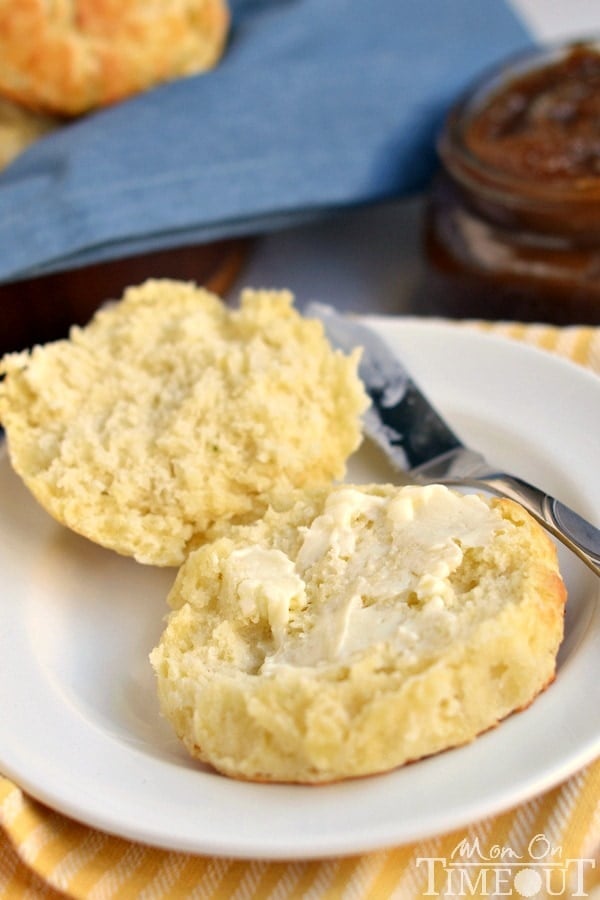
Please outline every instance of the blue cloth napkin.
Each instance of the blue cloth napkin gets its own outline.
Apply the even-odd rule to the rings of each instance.
[[[223,60],[211,73],[174,82],[68,125],[35,144],[0,175],[0,281],[9,281],[116,257],[232,236],[254,234],[341,208],[405,195],[423,188],[435,164],[434,138],[447,107],[470,79],[508,53],[532,44],[525,26],[503,0],[232,0],[232,34]]]

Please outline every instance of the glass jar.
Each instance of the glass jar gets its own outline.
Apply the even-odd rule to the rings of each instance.
[[[425,275],[415,301],[415,313],[451,316],[552,322],[600,324],[600,45],[594,40],[526,53],[485,77],[452,108],[438,145],[442,167],[431,188],[425,213]]]

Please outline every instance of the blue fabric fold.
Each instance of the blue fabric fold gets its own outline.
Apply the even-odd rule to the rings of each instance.
[[[207,74],[177,81],[72,123],[36,143],[0,175],[0,281],[8,281],[146,251],[263,232],[349,206],[371,203],[416,192],[425,185],[435,165],[435,136],[449,104],[475,75],[507,54],[532,44],[532,39],[511,6],[501,0],[239,0],[231,0],[233,22],[229,45],[219,66]]]

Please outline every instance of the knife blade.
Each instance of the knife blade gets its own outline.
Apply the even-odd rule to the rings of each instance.
[[[583,560],[596,575],[600,577],[600,530],[556,498],[514,475],[500,471],[491,466],[480,452],[464,445],[427,398],[395,353],[372,329],[324,304],[310,302],[304,311],[306,316],[320,319],[331,345],[347,354],[357,347],[363,348],[358,373],[372,402],[364,417],[364,431],[384,452],[394,467],[408,475],[412,481],[425,484],[434,482],[483,488],[496,495],[509,497],[522,505],[550,532]]]

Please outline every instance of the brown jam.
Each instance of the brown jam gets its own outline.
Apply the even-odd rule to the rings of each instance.
[[[426,212],[425,235],[426,274],[414,302],[415,313],[549,322],[600,324],[600,49],[591,44],[579,44],[548,51],[537,51],[479,84],[451,111],[439,144],[442,168],[430,190]]]
[[[520,178],[540,180],[600,178],[600,53],[586,46],[575,47],[561,61],[514,79],[497,93],[466,127],[464,135],[465,145],[472,154],[487,165]]]

